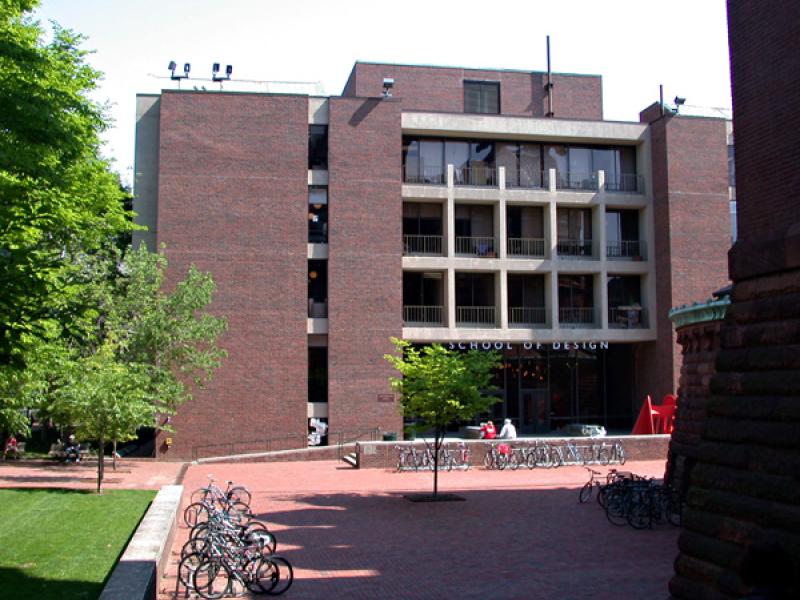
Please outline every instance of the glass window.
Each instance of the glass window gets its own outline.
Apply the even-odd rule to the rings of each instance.
[[[420,143],[418,140],[404,139],[403,144],[403,157],[404,179],[406,182],[413,183],[421,182],[420,177]]]
[[[641,299],[640,276],[630,276],[608,275],[608,304],[610,308],[622,306],[631,306],[635,304],[641,305]]]
[[[309,347],[308,352],[308,402],[328,402],[328,351],[326,347]]]
[[[426,183],[439,184],[444,182],[443,142],[438,140],[420,140],[420,163],[419,172],[422,183]]]
[[[431,203],[422,203],[408,202],[403,204],[403,235],[442,235],[442,205]]]
[[[544,169],[546,173],[551,169],[556,169],[557,173],[557,187],[565,187],[566,181],[566,175],[569,171],[568,164],[568,160],[567,147],[558,145],[544,145]]]
[[[564,308],[584,308],[593,307],[594,303],[593,290],[593,276],[589,275],[560,275],[558,279],[559,291],[559,307]]]
[[[494,275],[489,273],[456,273],[456,302],[457,306],[494,306]]]
[[[519,186],[518,160],[519,145],[512,142],[499,142],[497,145],[497,156],[496,161],[497,167],[505,167],[506,186],[510,187],[515,187]]]
[[[605,174],[605,182],[609,190],[615,190],[619,189],[619,149],[592,149],[592,172],[595,173],[602,170]]]
[[[308,260],[308,290],[309,298],[316,303],[327,303],[327,261],[323,260]]]
[[[734,145],[727,145],[728,160],[728,164],[729,186],[735,186],[735,160]]]
[[[327,235],[328,223],[328,208],[326,204],[309,204],[308,216],[309,224],[309,243],[328,243]]]
[[[509,306],[518,307],[545,307],[544,286],[544,277],[537,275],[514,275],[508,274],[508,297]]]
[[[525,187],[536,188],[541,187],[541,147],[537,144],[520,144],[519,155],[519,167],[520,183],[521,187]]]
[[[309,125],[309,169],[318,170],[323,170],[328,168],[328,125]]]
[[[559,240],[565,240],[586,241],[592,239],[591,209],[557,208],[557,234]]]
[[[476,82],[464,81],[464,112],[471,113],[500,114],[500,86],[499,82]]]

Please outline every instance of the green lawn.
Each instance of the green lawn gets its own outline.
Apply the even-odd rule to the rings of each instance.
[[[22,599],[90,600],[98,597],[106,580],[132,534],[155,495],[154,491],[131,490],[106,492],[101,495],[81,491],[46,489],[0,489],[0,597]]]

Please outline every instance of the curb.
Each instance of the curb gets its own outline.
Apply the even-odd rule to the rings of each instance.
[[[183,491],[183,485],[167,485],[162,487],[154,499],[116,566],[100,596],[100,600],[156,600],[158,575],[165,568],[176,529],[177,517]]]

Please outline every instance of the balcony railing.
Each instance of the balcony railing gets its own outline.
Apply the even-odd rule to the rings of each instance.
[[[595,311],[593,307],[582,307],[578,308],[572,307],[559,307],[559,322],[561,325],[578,327],[583,326],[590,326],[595,324]]]
[[[496,308],[493,306],[461,306],[456,308],[456,324],[462,326],[483,326],[496,327]]]
[[[404,255],[414,256],[427,255],[438,256],[442,255],[442,235],[403,235],[404,247],[403,251]]]
[[[613,241],[607,243],[607,258],[612,259],[646,260],[646,244],[644,241],[634,240],[624,241]]]
[[[596,173],[588,173],[566,172],[568,173],[557,172],[556,179],[556,189],[587,190],[596,191],[598,188]]]
[[[538,326],[545,325],[547,321],[547,312],[545,307],[509,307],[509,315],[508,313],[509,326],[515,327],[532,326]]]
[[[540,257],[545,257],[545,240],[542,238],[508,238],[507,243],[507,256]]]
[[[328,318],[328,308],[327,301],[316,301],[309,297],[308,302],[309,309],[308,310],[308,318]]]
[[[497,187],[497,169],[492,167],[484,167],[459,167],[454,169],[454,185],[463,186]]]
[[[644,180],[641,175],[633,174],[620,174],[615,177],[606,173],[605,186],[606,191],[610,192],[633,193],[644,193]]]
[[[420,168],[404,168],[404,182],[412,184],[422,184],[445,185],[447,182],[445,166],[428,166]]]
[[[570,258],[574,257],[581,258],[593,258],[593,242],[589,239],[565,239],[557,241],[557,252],[560,257],[565,257]]]
[[[638,306],[616,306],[608,309],[608,324],[610,328],[647,328],[646,315],[644,309]]]
[[[513,169],[506,169],[506,188],[541,189],[547,187],[548,175],[549,171],[521,169],[519,173]]]
[[[487,257],[492,258],[496,256],[495,241],[494,237],[456,237],[455,242],[455,254],[463,256],[468,256]]]
[[[409,305],[403,307],[404,313],[404,323],[407,325],[444,325],[443,317],[444,307],[432,305],[424,306],[413,306]]]

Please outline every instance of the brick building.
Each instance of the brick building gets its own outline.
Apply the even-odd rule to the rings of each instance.
[[[213,310],[228,317],[231,328],[221,342],[230,354],[210,385],[173,419],[177,432],[170,447],[158,439],[157,454],[169,458],[247,450],[268,438],[285,447],[305,446],[309,417],[327,420],[332,435],[354,435],[373,427],[397,432],[403,424],[387,381],[392,372],[382,357],[393,349],[389,337],[500,350],[506,360],[495,378],[502,398],[491,416],[515,420],[520,433],[542,433],[576,422],[598,423],[620,431],[629,430],[645,394],[658,398],[676,389],[680,360],[667,310],[697,300],[726,283],[726,254],[730,241],[725,120],[680,116],[656,103],[642,112],[639,123],[603,121],[600,76],[357,63],[340,96],[167,90],[138,98],[135,209],[148,230],[134,240],[167,247],[171,274],[180,274],[191,263],[212,273],[218,287]]]

